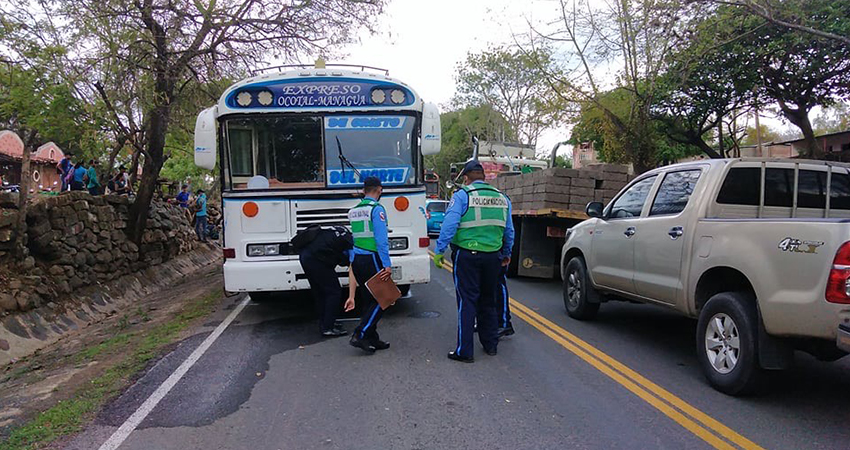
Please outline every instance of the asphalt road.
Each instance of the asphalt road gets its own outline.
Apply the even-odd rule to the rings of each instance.
[[[498,356],[486,356],[477,343],[475,364],[448,361],[445,354],[455,346],[457,316],[451,273],[433,268],[431,284],[413,287],[413,296],[390,309],[378,327],[391,349],[369,356],[347,345],[347,338],[319,339],[307,304],[292,297],[289,305],[249,303],[206,352],[121,445],[121,449],[397,449],[689,448],[736,448],[843,449],[850,447],[850,361],[823,363],[799,354],[795,369],[770,377],[761,396],[734,399],[713,391],[701,377],[693,349],[695,323],[655,307],[616,303],[604,304],[596,321],[583,323],[569,319],[564,312],[559,284],[552,281],[509,280],[510,296],[521,304],[514,324],[517,334],[500,342]],[[90,427],[66,445],[70,449],[97,449],[203,341],[226,314],[221,314],[157,363],[127,391],[103,411]]]

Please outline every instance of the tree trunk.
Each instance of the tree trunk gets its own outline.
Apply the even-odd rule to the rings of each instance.
[[[794,109],[790,108],[783,104],[780,105],[783,115],[792,123],[800,129],[804,137],[806,152],[806,156],[813,159],[822,159],[824,155],[824,149],[820,148],[815,137],[811,122],[808,116],[808,112],[805,108]]]
[[[140,161],[141,151],[137,148],[132,155],[131,160],[131,165],[128,173],[129,175],[129,183],[131,188],[135,190],[136,182],[138,178],[138,172]]]
[[[150,206],[152,202],[157,185],[158,177],[164,162],[164,152],[166,135],[169,124],[171,110],[170,99],[171,89],[163,89],[164,93],[160,98],[166,99],[163,105],[158,106],[152,113],[150,123],[147,132],[147,154],[144,160],[142,178],[133,204],[129,212],[130,218],[128,229],[130,239],[139,246],[145,229]]]
[[[113,175],[114,163],[117,156],[124,147],[127,140],[123,135],[116,140],[116,143],[110,154],[107,166],[106,167],[106,173],[108,177],[107,181],[112,178]]]
[[[26,235],[27,227],[26,220],[28,201],[28,196],[32,178],[31,167],[31,155],[29,143],[33,139],[29,139],[23,149],[21,169],[21,174],[19,186],[19,197],[18,214],[15,233],[16,233],[16,238],[15,253],[20,260],[26,256]]]

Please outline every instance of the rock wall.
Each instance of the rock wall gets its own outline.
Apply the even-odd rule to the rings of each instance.
[[[13,269],[0,271],[0,315],[7,311],[26,311],[51,302],[57,303],[75,296],[79,290],[117,279],[121,277],[167,261],[180,254],[190,252],[198,246],[187,210],[160,201],[152,204],[146,229],[139,247],[126,237],[130,200],[123,196],[92,196],[84,192],[67,192],[54,197],[41,198],[29,206],[27,213],[27,256],[22,260],[13,260],[11,254],[15,224],[18,214],[12,197],[7,194],[0,198],[0,267]]]

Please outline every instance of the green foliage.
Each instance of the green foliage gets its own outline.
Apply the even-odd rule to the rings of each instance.
[[[572,168],[572,159],[566,157],[562,155],[557,155],[554,162],[554,167],[559,168]]]
[[[501,114],[489,106],[466,107],[462,109],[441,113],[442,146],[440,154],[425,156],[425,168],[434,170],[439,175],[442,185],[440,190],[445,190],[445,181],[450,179],[450,164],[465,161],[472,156],[472,137],[477,136],[481,141],[489,140],[493,141],[512,140],[515,135],[512,128]]]
[[[551,50],[545,47],[527,51],[502,47],[494,47],[480,53],[468,54],[466,60],[458,66],[456,77],[457,91],[454,102],[458,107],[473,107],[486,104],[502,115],[515,133],[514,139],[523,144],[536,145],[538,136],[543,129],[560,124],[565,118],[566,105],[562,98],[552,89],[549,81],[551,74],[559,72],[555,58]]]
[[[850,130],[850,103],[842,102],[836,104],[832,107],[824,109],[813,121],[814,132],[818,135],[846,131]]]
[[[779,142],[783,140],[781,135],[778,131],[773,129],[766,125],[761,124],[759,128],[761,133],[761,140],[762,144],[773,142]],[[758,143],[758,135],[757,130],[754,126],[747,128],[746,133],[740,144],[744,146],[757,145]]]

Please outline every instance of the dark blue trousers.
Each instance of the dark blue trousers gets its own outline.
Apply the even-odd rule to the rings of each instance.
[[[458,306],[458,342],[455,352],[462,357],[473,357],[473,331],[477,317],[478,334],[480,341],[485,350],[496,350],[498,342],[497,330],[498,324],[498,314],[496,294],[500,269],[500,259],[497,252],[490,253],[469,251],[458,247],[453,247],[453,270]]]
[[[378,340],[379,336],[376,330],[377,324],[382,317],[383,311],[375,299],[366,287],[365,283],[384,267],[376,254],[370,255],[355,255],[352,263],[352,267],[355,278],[358,284],[357,291],[357,295],[358,301],[364,301],[361,320],[354,332],[357,337],[361,339]]]
[[[509,294],[507,288],[507,277],[506,277],[508,266],[502,266],[499,275],[499,285],[497,289],[499,315],[498,326],[502,328],[512,328],[509,300]]]

